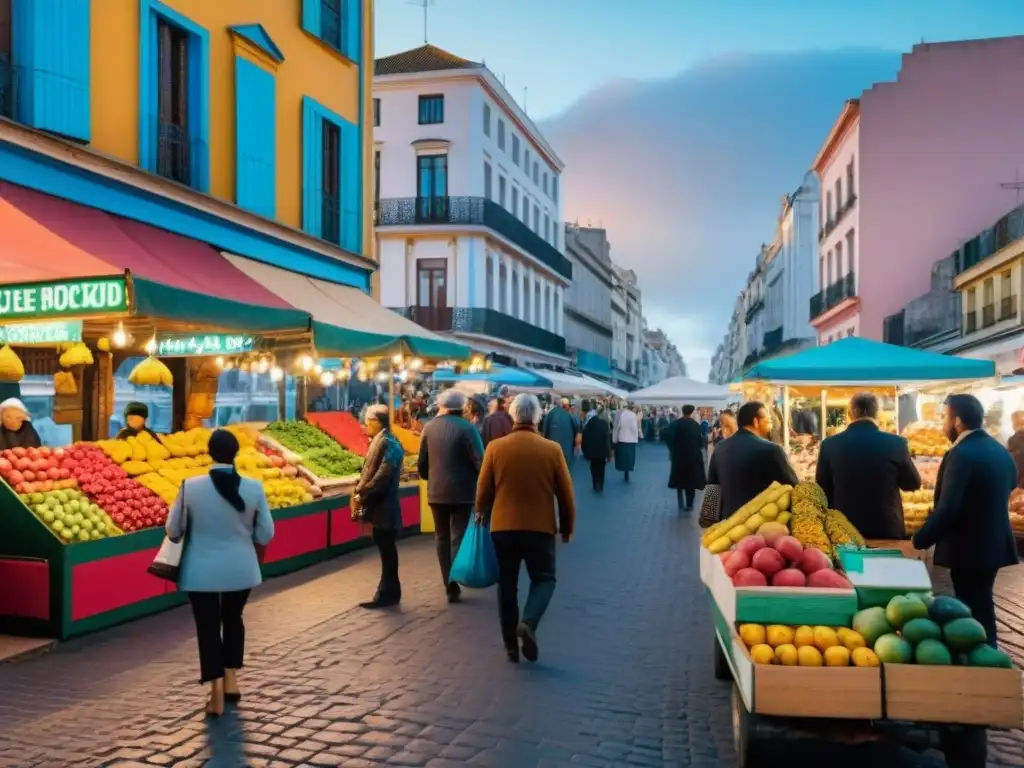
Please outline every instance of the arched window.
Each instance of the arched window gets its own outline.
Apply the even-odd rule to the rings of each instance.
[[[545,286],[544,293],[544,307],[543,328],[550,330],[551,328],[551,291],[550,286]]]
[[[535,283],[534,300],[534,312],[533,323],[536,325],[540,325],[541,321],[541,289],[539,283]]]
[[[532,322],[531,307],[531,298],[529,284],[529,276],[526,274],[523,275],[523,319],[528,322]]]
[[[501,313],[508,313],[507,300],[507,283],[508,279],[507,270],[505,264],[501,263],[499,270],[499,308]]]
[[[485,307],[492,310],[495,306],[494,301],[494,260],[489,254],[486,259],[486,275],[485,298]]]
[[[558,292],[555,290],[553,300],[553,322],[551,330],[557,333],[558,329],[558,321],[560,313],[560,298]]]

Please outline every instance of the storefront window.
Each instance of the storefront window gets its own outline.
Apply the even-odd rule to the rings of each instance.
[[[57,425],[53,418],[55,392],[52,377],[40,375],[27,375],[20,383],[21,399],[29,411],[33,425],[40,436],[43,445],[51,447],[60,447],[70,444],[72,440],[72,425]]]
[[[268,374],[261,374],[234,369],[220,373],[213,417],[207,421],[207,426],[216,427],[245,422],[267,422],[295,418],[296,408],[297,378],[290,376],[285,377],[286,392],[285,415],[280,413],[277,385]]]
[[[114,437],[124,426],[124,410],[129,402],[142,402],[149,408],[148,428],[158,433],[170,433],[172,426],[173,407],[172,390],[166,387],[137,386],[128,381],[128,377],[134,368],[146,358],[140,357],[132,357],[124,360],[117,369],[114,378],[114,386],[115,394],[113,411],[111,416],[109,434]]]

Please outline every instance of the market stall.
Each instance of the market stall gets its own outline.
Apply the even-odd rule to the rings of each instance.
[[[665,406],[677,406],[688,404],[700,407],[723,408],[731,398],[728,388],[682,377],[671,377],[648,387],[630,393],[628,397],[631,402],[644,405]]]
[[[890,738],[917,749],[939,746],[951,768],[982,768],[986,764],[984,729],[958,729],[961,725],[1019,729],[1024,723],[1021,673],[1007,654],[988,645],[985,631],[966,605],[951,597],[934,595],[926,566],[915,553],[892,543],[866,542],[840,510],[828,509],[822,489],[810,481],[792,487],[774,484],[727,518],[706,531],[701,541],[700,574],[714,609],[714,672],[719,679],[733,681],[733,726],[739,766],[777,766],[778,760],[764,749],[768,739],[795,731],[857,741]]]

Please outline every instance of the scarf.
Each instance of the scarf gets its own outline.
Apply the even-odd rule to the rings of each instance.
[[[234,466],[224,465],[216,465],[211,468],[209,475],[213,484],[219,495],[233,507],[239,514],[245,510],[245,502],[239,492],[241,478]]]

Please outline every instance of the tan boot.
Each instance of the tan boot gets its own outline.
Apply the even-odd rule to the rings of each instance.
[[[224,688],[224,679],[219,679],[211,682],[210,687],[210,695],[205,708],[207,716],[218,717],[223,714],[225,697]]]
[[[237,674],[237,670],[233,669],[225,669],[224,682],[224,697],[226,701],[235,702],[239,701],[242,697],[238,686]]]

